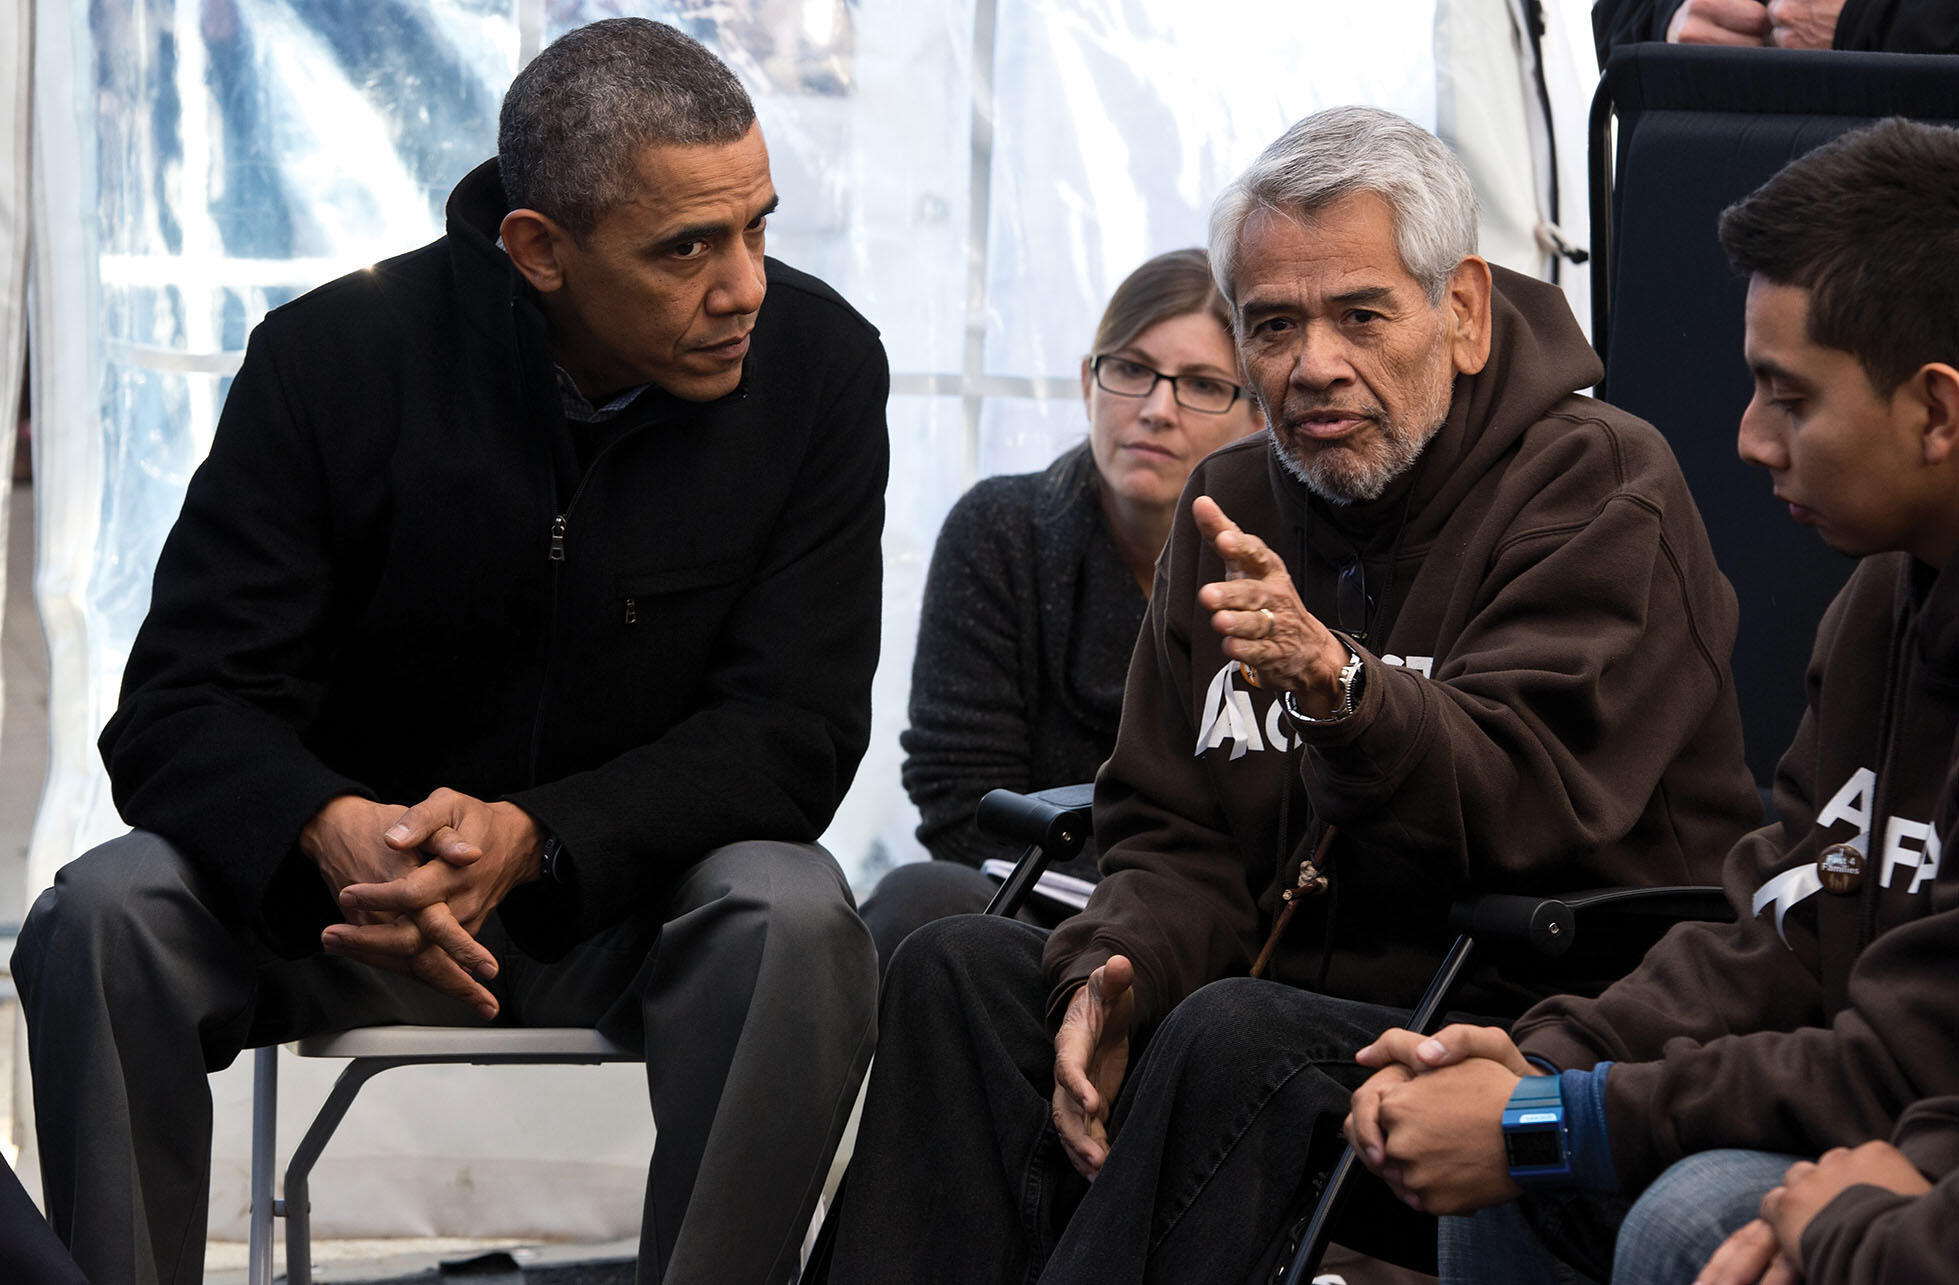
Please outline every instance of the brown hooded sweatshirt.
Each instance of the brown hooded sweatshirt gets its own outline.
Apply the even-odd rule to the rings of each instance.
[[[1521,1049],[1566,1069],[1612,1059],[1604,1100],[1614,1162],[1626,1190],[1637,1191],[1677,1158],[1706,1149],[1736,1147],[1808,1155],[1890,1134],[1906,1108],[1923,1098],[1959,1094],[1959,872],[1942,871],[1940,853],[1953,840],[1959,801],[1959,579],[1898,553],[1866,558],[1824,616],[1809,667],[1807,710],[1774,784],[1778,823],[1748,835],[1727,858],[1725,882],[1738,922],[1677,926],[1633,973],[1594,1000],[1554,999],[1532,1010],[1513,1029]],[[1844,892],[1820,886],[1818,856],[1845,843],[1864,855],[1860,882]]]
[[[1281,468],[1264,433],[1209,456],[1188,483],[1130,671],[1117,747],[1098,778],[1094,809],[1104,877],[1088,908],[1053,933],[1045,953],[1053,1014],[1094,968],[1118,952],[1135,962],[1138,1029],[1145,1031],[1199,985],[1247,970],[1324,824],[1337,824],[1325,894],[1307,898],[1286,931],[1267,976],[1349,998],[1405,1007],[1415,1003],[1450,939],[1446,907],[1469,890],[1550,892],[1611,884],[1710,883],[1720,856],[1761,814],[1746,768],[1728,665],[1738,614],[1673,455],[1650,425],[1574,392],[1597,381],[1601,368],[1555,288],[1496,268],[1491,361],[1478,375],[1458,377],[1448,418],[1419,460],[1375,502],[1337,507],[1316,498]],[[1294,722],[1271,692],[1249,687],[1226,658],[1195,594],[1226,569],[1190,519],[1189,499],[1202,493],[1282,555],[1309,611],[1339,628],[1336,576],[1358,550],[1376,607],[1361,653],[1365,668],[1358,709],[1335,723]],[[1460,1006],[1506,1016],[1558,988],[1604,985],[1631,961],[1568,957],[1555,963],[1492,953],[1463,983]]]

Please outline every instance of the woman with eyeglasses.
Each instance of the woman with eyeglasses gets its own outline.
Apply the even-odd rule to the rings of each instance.
[[[917,835],[935,859],[890,870],[862,908],[884,961],[907,932],[932,918],[982,910],[997,884],[976,869],[983,859],[1018,855],[979,834],[973,820],[978,800],[991,788],[1034,790],[1090,780],[1114,744],[1128,663],[1184,481],[1204,455],[1263,426],[1239,376],[1228,307],[1215,286],[1205,252],[1194,248],[1158,255],[1132,272],[1113,293],[1080,371],[1090,435],[1039,473],[985,479],[963,496],[945,520],[928,574],[914,666],[902,782],[923,817]],[[1092,879],[1092,851],[1065,870]],[[1022,916],[1050,923],[1039,906]]]

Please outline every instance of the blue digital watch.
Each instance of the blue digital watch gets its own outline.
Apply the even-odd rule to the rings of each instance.
[[[1572,1179],[1565,1108],[1560,1075],[1523,1076],[1509,1099],[1502,1117],[1502,1129],[1509,1175],[1521,1188],[1568,1186]]]

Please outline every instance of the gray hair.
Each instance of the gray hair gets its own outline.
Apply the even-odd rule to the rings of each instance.
[[[1372,192],[1390,207],[1401,265],[1421,285],[1432,305],[1440,302],[1450,274],[1477,246],[1476,199],[1466,170],[1454,154],[1431,133],[1393,113],[1371,107],[1339,107],[1318,112],[1292,125],[1219,197],[1212,210],[1209,235],[1210,257],[1221,292],[1236,306],[1234,278],[1239,239],[1245,222],[1257,208],[1296,217],[1312,214],[1354,193]]]
[[[728,144],[744,138],[756,119],[750,97],[728,68],[700,43],[669,26],[637,17],[601,20],[566,33],[539,54],[518,75],[505,96],[499,121],[498,156],[502,183],[510,208],[532,208],[560,223],[579,239],[590,234],[606,211],[631,197],[638,156],[647,146]]]

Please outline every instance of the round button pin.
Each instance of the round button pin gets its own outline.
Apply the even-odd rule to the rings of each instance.
[[[1818,855],[1817,864],[1822,886],[1832,894],[1847,894],[1855,891],[1860,885],[1865,864],[1864,854],[1851,845],[1839,843],[1825,848]]]

